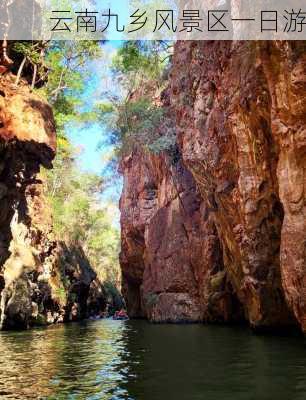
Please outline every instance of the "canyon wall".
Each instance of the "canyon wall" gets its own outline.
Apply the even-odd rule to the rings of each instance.
[[[135,317],[145,317],[156,322],[195,322],[205,320],[221,321],[238,320],[241,316],[241,308],[228,279],[221,256],[220,245],[215,226],[210,217],[210,212],[201,198],[191,174],[184,166],[178,152],[175,162],[165,155],[156,156],[143,151],[136,151],[121,162],[121,168],[124,172],[124,187],[120,205],[121,210],[122,238],[121,264],[123,272],[123,291],[130,316]]]
[[[306,176],[306,53],[305,42],[178,42],[175,47],[168,91],[171,112],[177,131],[178,161],[173,165],[165,155],[154,156],[140,150],[134,152],[122,161],[121,169],[124,177],[124,187],[121,200],[122,251],[121,262],[125,294],[130,315],[136,317],[146,317],[153,321],[247,321],[253,328],[264,329],[298,325],[306,332],[306,277],[306,220],[305,216]]]
[[[15,77],[8,72],[0,77],[0,248],[0,328],[5,329],[26,328],[31,325],[76,320],[98,312],[105,307],[105,296],[104,291],[81,248],[68,246],[55,240],[52,230],[52,215],[43,193],[43,186],[38,176],[40,167],[51,168],[56,149],[56,139],[54,122],[51,108],[44,100],[31,92],[26,84],[20,84],[18,88],[14,85]]]

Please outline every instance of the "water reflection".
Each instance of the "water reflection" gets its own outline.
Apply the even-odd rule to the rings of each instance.
[[[161,399],[198,400],[266,400],[298,400],[306,399],[306,356],[305,339],[297,337],[256,336],[244,328],[231,328],[212,326],[195,325],[191,326],[157,325],[149,326],[143,325],[136,328],[133,335],[129,335],[128,349],[131,354],[138,354],[138,363],[131,363],[131,372],[138,378],[129,381],[127,390],[132,398],[150,400]]]
[[[7,399],[103,399],[111,399],[119,393],[126,398],[126,393],[120,389],[120,383],[125,381],[126,362],[122,360],[121,354],[124,352],[123,333],[126,328],[123,322],[103,321],[99,322],[86,322],[82,324],[73,324],[56,326],[45,329],[14,333],[10,332],[4,332],[0,334],[0,398]]]
[[[125,322],[106,320],[79,324],[64,325],[18,333],[10,332],[0,334],[0,399],[41,399],[136,400],[161,400],[165,399],[190,400],[250,400],[254,399],[285,400],[301,400],[306,398],[306,357],[305,340],[301,338],[255,336],[245,329],[241,328],[209,327],[201,325],[176,326],[172,325],[153,325],[139,321],[129,321]]]

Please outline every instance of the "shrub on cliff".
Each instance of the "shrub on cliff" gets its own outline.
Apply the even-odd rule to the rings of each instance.
[[[175,145],[176,138],[175,131],[168,117],[168,110],[164,103],[160,100],[168,82],[165,72],[169,67],[169,61],[171,45],[161,41],[145,42],[136,42],[130,41],[120,48],[113,60],[113,77],[118,83],[123,94],[120,98],[116,94],[108,93],[109,103],[97,104],[97,112],[102,123],[109,127],[110,141],[116,148],[115,157],[120,158],[131,152],[135,148],[139,147],[155,153],[163,151],[171,151]]]

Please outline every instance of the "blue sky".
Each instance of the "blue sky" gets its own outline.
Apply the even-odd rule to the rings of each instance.
[[[105,144],[105,142],[109,133],[107,127],[100,125],[102,124],[92,123],[83,128],[79,126],[66,126],[66,132],[71,141],[80,151],[78,158],[78,164],[83,171],[95,173],[103,176],[105,168],[107,164],[107,157],[112,149],[110,146]],[[87,82],[85,90],[82,95],[82,101],[86,110],[89,111],[93,108],[96,102],[104,101],[106,90],[113,90],[115,84],[112,80],[110,67],[112,58],[116,51],[116,49],[123,43],[119,41],[111,41],[102,46],[102,58],[93,62],[89,62],[86,68],[89,72],[90,76]],[[121,190],[121,182],[116,182],[106,190],[105,190],[101,198],[101,203],[118,202]],[[118,220],[118,213],[116,213],[115,219]]]

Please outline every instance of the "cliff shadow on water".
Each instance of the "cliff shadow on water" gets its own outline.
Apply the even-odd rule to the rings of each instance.
[[[54,325],[46,328],[37,328],[24,332],[0,332],[0,347],[2,363],[0,365],[0,395],[5,399],[13,396],[17,399],[56,399],[70,397],[89,399],[93,397],[109,399],[114,398],[139,400],[146,399],[150,400],[176,398],[181,400],[198,399],[219,400],[236,398],[240,400],[251,399],[275,400],[302,399],[306,390],[305,371],[306,367],[304,354],[305,340],[294,337],[256,336],[244,327],[223,327],[199,324],[187,325],[150,324],[145,321],[115,321],[106,319],[98,321],[84,321],[79,323]]]

